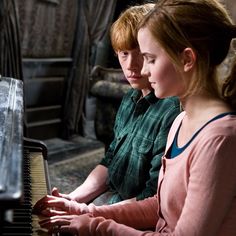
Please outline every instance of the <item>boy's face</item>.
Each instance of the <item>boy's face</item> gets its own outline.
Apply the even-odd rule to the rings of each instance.
[[[126,78],[130,84],[132,88],[136,89],[141,90],[151,89],[151,86],[148,80],[148,77],[141,75],[141,72],[143,64],[143,57],[140,52],[139,47],[138,49],[118,51],[117,53],[119,62]]]

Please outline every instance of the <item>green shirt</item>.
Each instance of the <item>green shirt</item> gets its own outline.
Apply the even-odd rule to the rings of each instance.
[[[109,202],[111,204],[127,199],[136,197],[137,201],[153,195],[156,193],[158,177],[161,164],[161,158],[164,152],[168,133],[172,123],[175,118],[180,112],[179,100],[175,97],[163,99],[159,99],[155,97],[154,92],[149,93],[148,95],[140,99],[142,91],[131,89],[124,97],[117,113],[114,128],[114,139],[111,143],[105,156],[100,163],[108,168],[110,191],[115,192]]]

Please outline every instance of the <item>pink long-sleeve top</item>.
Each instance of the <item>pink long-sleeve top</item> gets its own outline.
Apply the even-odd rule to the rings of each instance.
[[[106,206],[97,207],[91,204],[88,208],[91,213],[95,216],[103,216],[92,218],[83,229],[86,235],[139,236],[149,236],[153,235],[158,236],[236,236],[236,115],[227,115],[211,122],[200,131],[188,145],[185,150],[173,159],[169,159],[164,156],[163,163],[159,179],[157,195],[142,201],[120,205]],[[167,151],[173,141],[176,132],[186,112],[182,112],[174,122],[170,131],[167,143]],[[154,231],[139,229],[150,229],[154,227]]]

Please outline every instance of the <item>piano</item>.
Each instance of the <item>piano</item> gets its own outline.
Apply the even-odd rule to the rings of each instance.
[[[24,111],[23,86],[23,82],[14,78],[0,77],[0,236],[10,236],[47,235],[49,234],[38,226],[38,216],[32,215],[32,208],[35,202],[50,191],[50,185],[47,161],[47,147],[42,141],[30,139],[24,137],[24,127],[23,123]]]

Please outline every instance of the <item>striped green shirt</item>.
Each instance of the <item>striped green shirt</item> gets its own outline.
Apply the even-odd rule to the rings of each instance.
[[[163,99],[156,98],[153,91],[142,99],[140,90],[131,89],[124,97],[117,113],[114,129],[114,139],[111,143],[105,156],[100,163],[108,168],[109,178],[109,183],[110,190],[114,193],[109,203],[112,204],[127,199],[136,197],[137,201],[153,195],[156,193],[159,170],[161,166],[161,158],[164,152],[168,133],[171,125],[176,116],[180,113],[180,109],[179,100],[175,97]]]

